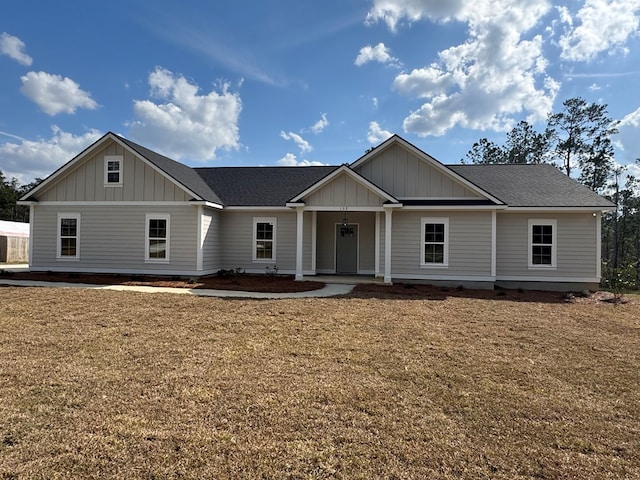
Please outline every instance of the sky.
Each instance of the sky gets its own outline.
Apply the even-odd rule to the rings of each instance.
[[[351,163],[395,132],[445,164],[460,163],[475,141],[484,137],[503,145],[506,132],[523,119],[542,132],[548,112],[560,112],[564,100],[576,97],[606,105],[609,115],[620,122],[615,138],[616,161],[640,177],[640,168],[633,163],[640,155],[640,0],[324,0],[320,2],[292,0],[214,2],[203,0],[114,0],[105,3],[86,0],[45,1],[39,0],[4,0],[0,9],[0,171],[24,184],[47,176],[109,131],[192,166],[310,165]]]

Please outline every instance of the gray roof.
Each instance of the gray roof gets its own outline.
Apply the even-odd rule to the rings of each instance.
[[[338,166],[275,167],[268,167],[224,167],[194,168],[193,170],[215,191],[226,206],[283,206],[291,199],[334,171]]]
[[[119,136],[120,140],[168,175],[205,200],[227,206],[284,206],[286,202],[316,183],[340,166],[280,167],[212,167],[192,168]],[[510,207],[579,207],[610,208],[613,204],[564,174],[552,165],[546,164],[477,164],[471,165],[449,165],[445,166]]]
[[[193,168],[164,156],[146,148],[120,136],[116,135],[122,142],[142,156],[162,171],[179,182],[181,184],[206,201],[222,204],[221,200],[216,193],[198,174]]]
[[[446,165],[453,171],[508,205],[514,207],[585,207],[604,208],[613,207],[612,203],[564,174],[554,166],[547,164],[479,164],[475,165]]]

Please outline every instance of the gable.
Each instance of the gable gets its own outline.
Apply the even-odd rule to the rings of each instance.
[[[352,168],[362,176],[400,200],[407,199],[484,199],[490,197],[432,158],[415,148],[408,148],[399,141],[399,137],[392,137],[392,141],[373,150],[367,155],[353,164]]]
[[[329,181],[308,195],[300,198],[308,206],[337,207],[380,207],[389,200],[380,195],[364,184],[358,181],[350,175],[345,172],[341,172]]]
[[[74,159],[72,166],[33,195],[40,201],[176,201],[188,201],[193,197],[170,179],[139,158],[132,152],[113,140],[108,140],[97,148],[86,151],[84,156]],[[121,158],[121,185],[105,185],[105,156]]]

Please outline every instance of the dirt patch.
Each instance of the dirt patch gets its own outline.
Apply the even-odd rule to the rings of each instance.
[[[108,274],[90,274],[47,272],[9,272],[0,272],[0,278],[9,278],[15,280],[28,280],[54,282],[83,283],[101,285],[120,285],[166,287],[196,289],[207,289],[241,291],[277,293],[302,292],[315,290],[323,287],[325,283],[310,281],[295,281],[293,276],[287,275],[266,275],[238,274],[231,276],[210,276],[196,277],[132,275]]]

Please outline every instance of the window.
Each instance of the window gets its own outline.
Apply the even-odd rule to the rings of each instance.
[[[253,261],[263,261],[274,262],[276,257],[276,245],[275,241],[276,235],[276,218],[271,217],[267,218],[254,218],[254,236]]]
[[[170,216],[167,214],[146,214],[146,243],[145,260],[150,263],[168,263],[170,250]]]
[[[529,220],[529,256],[528,260],[529,268],[556,268],[556,220]]]
[[[104,180],[105,186],[122,186],[122,170],[123,156],[107,155],[105,157],[105,176]]]
[[[78,260],[80,255],[80,246],[79,242],[80,236],[80,214],[74,213],[65,214],[65,213],[58,214],[57,229],[57,258],[63,260]]]
[[[435,266],[444,267],[448,266],[448,240],[449,218],[422,218],[421,225],[421,265],[426,267]]]

